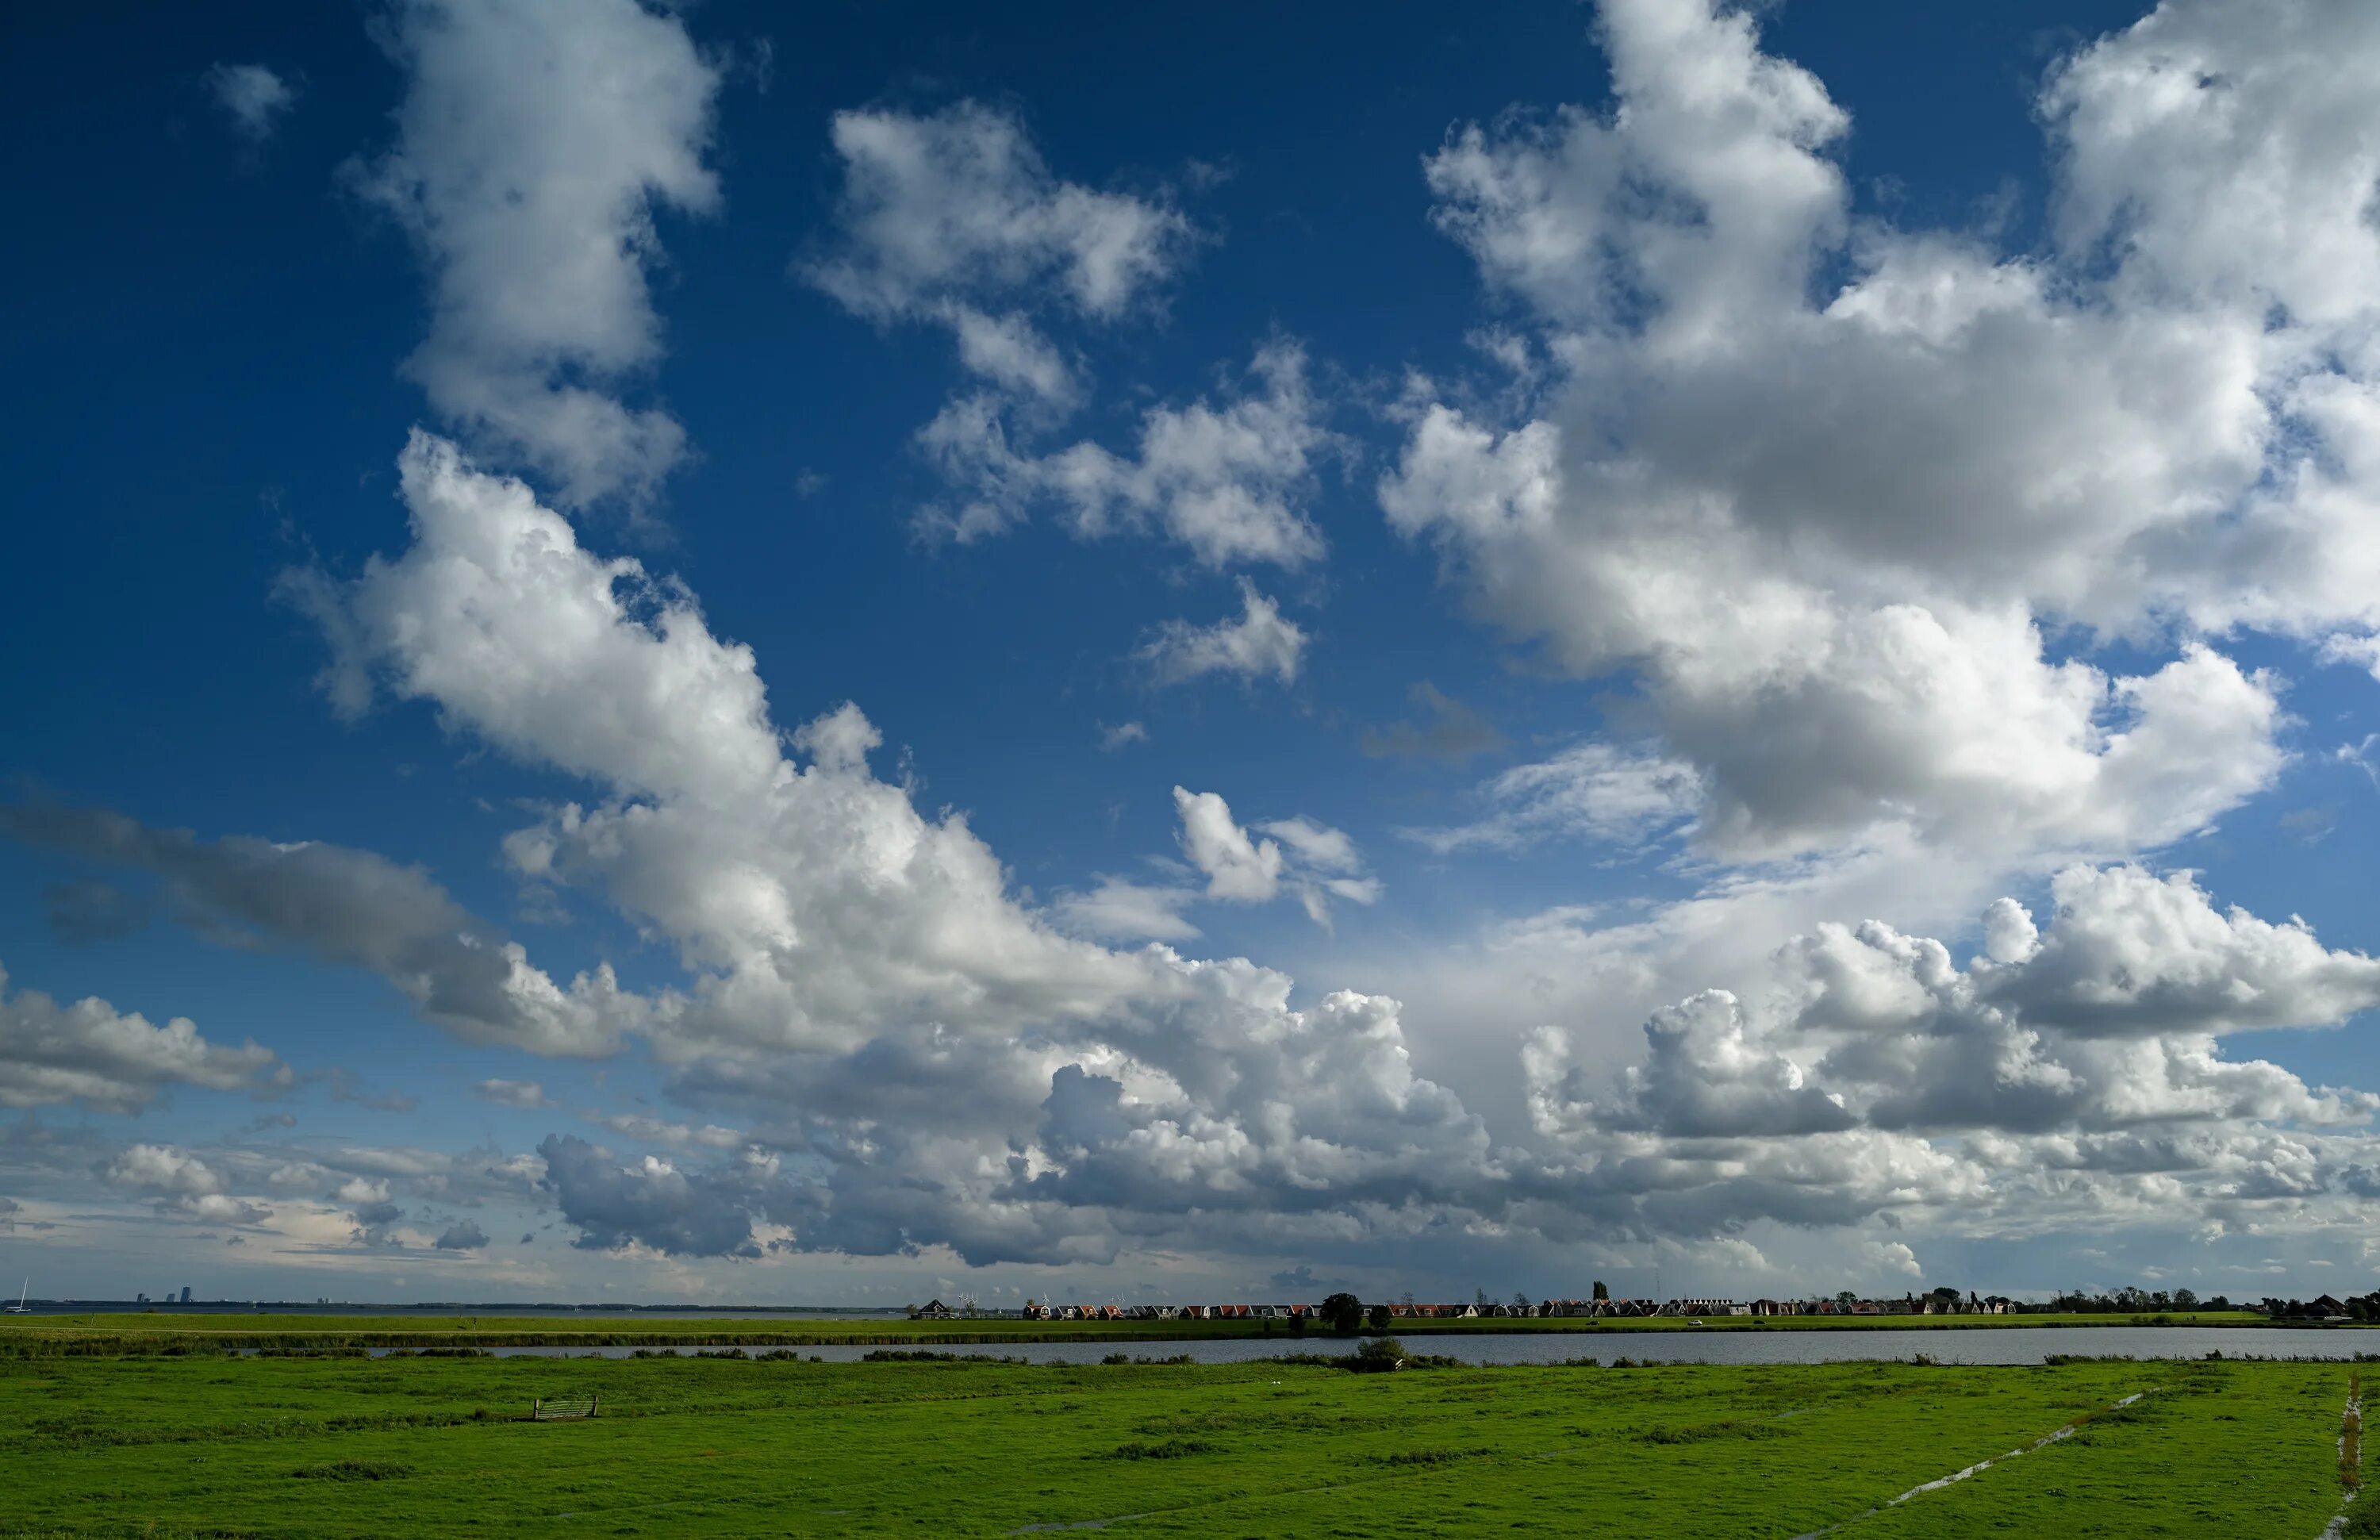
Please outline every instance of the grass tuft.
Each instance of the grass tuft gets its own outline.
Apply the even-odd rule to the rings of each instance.
[[[1792,1437],[1798,1430],[1790,1426],[1755,1419],[1730,1419],[1717,1422],[1648,1430],[1638,1436],[1641,1442],[1670,1446],[1723,1438],[1761,1439]]]
[[[1087,1458],[1132,1461],[1177,1459],[1212,1452],[1216,1447],[1197,1439],[1174,1439],[1153,1444],[1135,1440],[1122,1443],[1104,1454],[1095,1454]]]
[[[349,1459],[299,1469],[291,1473],[293,1478],[337,1481],[377,1481],[407,1477],[416,1473],[413,1466],[400,1462],[363,1461]]]

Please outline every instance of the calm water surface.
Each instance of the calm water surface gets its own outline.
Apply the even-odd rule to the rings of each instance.
[[[1945,1364],[2036,1364],[2051,1354],[2198,1359],[2217,1349],[2225,1355],[2348,1359],[2359,1352],[2380,1351],[2380,1334],[2321,1328],[2081,1327],[1850,1330],[1738,1330],[1518,1334],[1495,1336],[1413,1336],[1402,1339],[1411,1350],[1483,1364],[1559,1364],[1574,1357],[1748,1364],[1907,1359],[1922,1352]],[[977,1356],[1026,1358],[1035,1363],[1093,1364],[1118,1351],[1147,1359],[1187,1355],[1204,1364],[1257,1362],[1293,1352],[1343,1352],[1352,1346],[1326,1337],[1294,1342],[1279,1338],[1169,1341],[931,1344],[926,1351]],[[635,1348],[510,1347],[488,1350],[501,1356],[627,1357]],[[883,1346],[836,1344],[798,1347],[801,1356],[833,1363],[855,1362]],[[700,1347],[644,1350],[691,1355]]]

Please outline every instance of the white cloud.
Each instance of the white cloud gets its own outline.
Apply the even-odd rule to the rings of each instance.
[[[256,1086],[280,1063],[273,1053],[250,1040],[234,1048],[208,1041],[188,1018],[176,1017],[157,1027],[138,1013],[122,1013],[94,996],[63,1007],[38,990],[7,994],[8,974],[0,967],[0,1107],[23,1108],[71,1104],[116,1112],[137,1112],[176,1085],[228,1092]]]
[[[534,1110],[555,1105],[538,1082],[503,1079],[484,1079],[473,1086],[473,1094],[485,1100],[523,1110]]]
[[[1317,459],[1338,449],[1308,382],[1303,347],[1281,339],[1257,348],[1249,385],[1232,387],[1221,399],[1144,410],[1133,453],[1122,455],[1088,439],[1046,454],[1033,444],[1085,398],[1084,368],[1043,329],[1052,318],[1107,324],[1146,306],[1185,261],[1194,239],[1188,220],[1164,198],[1099,191],[1054,176],[1014,115],[965,101],[929,116],[879,111],[838,113],[832,132],[845,176],[833,244],[795,265],[802,276],[855,313],[877,321],[923,321],[949,328],[975,389],[954,395],[917,435],[918,448],[952,485],[952,497],[920,509],[916,527],[929,538],[966,543],[1006,531],[1039,504],[1055,505],[1078,539],[1153,530],[1187,548],[1203,565],[1267,562],[1291,567],[1318,557],[1324,545],[1308,515]]]
[[[182,1195],[197,1196],[219,1193],[223,1182],[203,1161],[172,1146],[135,1144],[121,1153],[108,1169],[107,1177],[114,1183]]]
[[[1186,887],[1137,883],[1111,876],[1101,876],[1090,891],[1063,892],[1052,905],[1053,918],[1069,932],[1110,940],[1187,940],[1201,935],[1197,927],[1183,916],[1181,911],[1198,897],[1196,891]]]
[[[650,1144],[662,1144],[681,1148],[698,1147],[719,1150],[739,1149],[748,1142],[747,1136],[738,1130],[715,1124],[697,1126],[636,1114],[614,1113],[595,1115],[591,1121],[621,1135]]]
[[[122,1151],[98,1173],[111,1185],[136,1189],[154,1195],[159,1214],[214,1223],[248,1226],[261,1225],[274,1217],[271,1205],[226,1194],[223,1177],[198,1157],[173,1146],[136,1143]]]
[[[2380,127],[2358,84],[2380,58],[2380,35],[2351,6],[2286,4],[2252,27],[2230,7],[2177,0],[2053,70],[2041,103],[2057,172],[2059,240],[2049,253],[2002,258],[1973,236],[1854,220],[1838,152],[1850,120],[1807,71],[1759,51],[1755,12],[1611,0],[1600,17],[1618,107],[1458,130],[1427,167],[1440,224],[1522,309],[1558,374],[1531,408],[1500,423],[1415,385],[1405,452],[1380,489],[1392,525],[1434,545],[1475,611],[1577,675],[1633,675],[1668,753],[1701,775],[1695,839],[1722,856],[1774,855],[1867,843],[1888,823],[2000,860],[2153,847],[2191,832],[2272,783],[2283,761],[2278,679],[2240,669],[2210,640],[2243,624],[2353,648],[2374,631],[2380,358],[2370,350],[2380,236],[2363,217]],[[2097,667],[2090,645],[2117,633],[2150,649],[2137,674]]]
[[[930,819],[868,765],[881,735],[848,703],[786,734],[775,726],[750,652],[715,637],[685,590],[580,548],[567,522],[434,441],[416,441],[403,465],[414,543],[343,594],[344,635],[398,697],[434,703],[453,729],[594,786],[593,805],[562,804],[506,842],[523,874],[603,892],[640,930],[674,948],[691,982],[653,995],[638,1019],[679,1099],[719,1122],[614,1121],[687,1153],[629,1162],[558,1135],[542,1148],[544,1182],[583,1245],[691,1256],[756,1256],[775,1246],[876,1255],[945,1245],[968,1261],[1108,1262],[1131,1245],[1248,1251],[1280,1243],[1392,1246],[1459,1224],[1545,1242],[1728,1236],[1753,1223],[1825,1229],[1888,1215],[1940,1231],[2095,1225],[2189,1207],[2213,1219],[2316,1223],[2326,1185],[2368,1150],[2372,1096],[2306,1085],[2276,1065],[2225,1057],[2220,1038],[2241,1025],[2331,1021],[2375,990],[2369,961],[2323,949],[2300,928],[2217,915],[2190,883],[2102,873],[2063,879],[2054,925],[1996,910],[1991,953],[1961,969],[1940,948],[1883,927],[1820,928],[1742,988],[1658,1017],[1634,1077],[1606,1073],[1590,1041],[1540,1033],[1523,1062],[1536,1146],[1500,1146],[1458,1094],[1417,1071],[1396,1000],[1343,991],[1293,1010],[1289,977],[1242,960],[1196,962],[1157,944],[1120,952],[1073,939],[1011,891],[1006,872],[956,813]],[[1248,902],[1368,881],[1344,832],[1300,817],[1242,825],[1220,798],[1183,790],[1183,848],[1214,896]],[[1745,945],[1746,916],[1816,900],[1778,875],[1737,877],[1723,899],[1645,923]],[[1563,948],[1594,989],[1643,938],[1549,927],[1536,945]],[[1851,860],[1827,868],[1828,902],[1860,892]],[[1173,899],[1140,900],[1143,924],[1179,921]],[[703,1129],[750,1142],[704,1155]]]
[[[925,116],[886,110],[836,113],[830,131],[844,174],[832,246],[796,263],[796,273],[856,314],[878,322],[923,321],[949,328],[962,366],[996,393],[951,406],[938,424],[970,409],[990,420],[1014,407],[1037,423],[1080,403],[1084,386],[1076,362],[1045,335],[1035,314],[1056,307],[1082,320],[1111,322],[1143,306],[1185,259],[1191,240],[1188,221],[1163,198],[1099,191],[1052,175],[1022,123],[1005,112],[969,100]],[[947,531],[970,540],[992,528],[963,518]]]
[[[1912,1248],[1900,1242],[1864,1242],[1861,1247],[1861,1255],[1871,1273],[1889,1273],[1914,1279],[1922,1277],[1922,1269]]]
[[[1255,828],[1270,838],[1257,839],[1237,822],[1223,798],[1213,793],[1192,793],[1177,785],[1172,791],[1181,825],[1178,843],[1194,867],[1208,879],[1204,897],[1225,902],[1265,903],[1284,892],[1295,897],[1317,925],[1330,926],[1329,901],[1332,896],[1366,905],[1378,901],[1380,883],[1365,874],[1363,859],[1350,835],[1303,816],[1259,822]]]
[[[1055,177],[1015,117],[978,103],[964,101],[929,116],[886,111],[847,111],[835,114],[830,132],[844,170],[837,249],[799,267],[805,277],[856,312],[880,320],[932,315],[959,298],[1005,296],[1051,284],[1076,310],[1099,319],[1115,319],[1172,274],[1186,253],[1187,221],[1165,202],[1094,189]]]
[[[278,122],[296,102],[297,90],[277,72],[261,64],[230,65],[217,64],[207,72],[206,82],[218,105],[227,114],[239,135],[252,142],[260,142],[271,136]]]
[[[1320,557],[1326,546],[1306,511],[1316,492],[1318,461],[1341,450],[1341,441],[1322,424],[1326,408],[1310,389],[1304,349],[1294,342],[1274,341],[1257,348],[1250,371],[1260,389],[1233,389],[1219,405],[1201,399],[1182,406],[1158,405],[1142,412],[1134,453],[1125,457],[1087,439],[1061,451],[1037,455],[1016,448],[1021,428],[1008,402],[992,393],[954,397],[917,435],[918,445],[953,486],[959,501],[922,510],[918,528],[930,537],[965,542],[1003,532],[1038,503],[1053,503],[1076,538],[1095,540],[1121,533],[1160,533],[1208,567],[1261,563],[1294,568]]]
[[[521,759],[592,782],[601,800],[561,806],[506,842],[506,856],[524,876],[603,891],[640,928],[673,944],[692,983],[651,996],[636,1025],[675,1073],[680,1097],[747,1110],[762,1144],[806,1152],[770,1175],[743,1157],[714,1169],[626,1168],[559,1144],[569,1170],[548,1176],[589,1244],[644,1243],[712,1255],[743,1255],[760,1232],[727,1221],[674,1229],[682,1210],[725,1206],[765,1218],[803,1247],[888,1251],[942,1242],[976,1257],[1113,1255],[1130,1212],[1149,1202],[1181,1226],[1219,1205],[1257,1225],[1281,1202],[1366,1230],[1372,1205],[1435,1204],[1495,1181],[1476,1118],[1411,1070],[1394,1002],[1349,995],[1292,1012],[1285,976],[1245,964],[1188,961],[1158,945],[1123,953],[1073,940],[1008,893],[1006,872],[955,813],[930,821],[868,767],[880,734],[848,704],[786,735],[772,724],[750,652],[712,637],[689,596],[629,563],[596,558],[519,484],[475,472],[449,445],[422,438],[403,457],[414,543],[335,593],[335,632],[398,697],[432,701],[449,722]],[[1264,842],[1312,853],[1315,886],[1344,895],[1354,850],[1339,831],[1293,819]],[[1058,1082],[1071,1065],[1093,1104],[1111,1105],[1117,1148],[1105,1151]],[[1078,1155],[1059,1159],[1038,1131],[1052,1118]]]
[[[1135,654],[1162,684],[1177,684],[1212,673],[1231,673],[1251,681],[1269,674],[1284,685],[1295,683],[1308,639],[1305,630],[1282,616],[1277,604],[1243,579],[1241,586],[1242,616],[1200,627],[1178,619],[1163,623]]]
[[[1193,792],[1177,785],[1172,793],[1180,826],[1176,841],[1189,868],[1166,860],[1156,863],[1187,876],[1192,871],[1205,882],[1137,883],[1105,875],[1090,891],[1062,893],[1053,906],[1053,916],[1070,931],[1115,940],[1185,940],[1201,934],[1182,911],[1200,902],[1264,903],[1284,895],[1295,898],[1316,924],[1330,928],[1331,898],[1367,905],[1378,901],[1382,886],[1366,872],[1364,860],[1350,835],[1302,815],[1242,826],[1221,795]]]
[[[1279,890],[1282,866],[1281,848],[1272,839],[1256,843],[1236,822],[1222,797],[1211,793],[1193,794],[1177,785],[1172,792],[1181,823],[1180,843],[1184,855],[1206,878],[1208,897],[1242,902],[1264,902],[1272,899]]]
[[[1103,752],[1112,752],[1131,744],[1148,742],[1149,735],[1147,727],[1139,721],[1130,721],[1112,727],[1102,725],[1099,730],[1100,746]]]
[[[1457,827],[1401,829],[1398,833],[1441,854],[1475,848],[1519,851],[1555,839],[1582,839],[1633,845],[1688,820],[1701,800],[1701,776],[1694,765],[1656,753],[1589,740],[1548,758],[1504,771],[1481,787],[1478,794],[1490,810],[1479,820]]]
[[[2380,961],[2323,948],[2301,925],[2275,926],[2236,909],[2220,914],[2185,875],[2158,879],[2133,867],[2072,867],[2057,879],[2057,920],[2045,933],[2010,900],[1986,916],[1990,947],[1961,968],[1942,944],[1876,923],[1823,926],[1782,948],[1755,1002],[1719,989],[1700,994],[1646,1024],[1645,1061],[1608,1080],[1572,1061],[1569,1035],[1547,1028],[1526,1052],[1532,1113],[1539,1131],[1575,1148],[1670,1165],[1661,1185],[1716,1204],[1735,1201],[1730,1190],[1799,1163],[1839,1172],[1828,1199],[1855,1212],[1903,1207],[1939,1227],[2039,1227],[2057,1214],[2125,1213],[2155,1193],[2170,1218],[2235,1214],[2241,1203],[2286,1202],[2312,1223],[2313,1199],[2366,1149],[2380,1096],[2309,1085],[2272,1062],[2227,1057],[2224,1037],[2276,1025],[2328,1026],[2380,1003]]]
[[[433,277],[431,335],[407,364],[437,412],[492,449],[521,457],[572,506],[616,497],[640,504],[685,452],[685,431],[663,408],[630,408],[611,392],[654,364],[662,346],[645,273],[660,254],[654,214],[665,209],[705,214],[719,206],[717,181],[706,164],[718,74],[695,47],[677,14],[632,0],[494,0],[463,6],[410,0],[397,6],[386,36],[408,79],[395,147],[359,174],[365,195],[395,215],[419,247]]]

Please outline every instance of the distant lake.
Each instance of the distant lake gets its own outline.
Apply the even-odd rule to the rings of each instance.
[[[237,1302],[32,1302],[28,1312],[35,1316],[134,1314],[147,1313],[196,1316],[285,1317],[289,1316],[468,1318],[533,1317],[562,1322],[571,1319],[614,1320],[644,1319],[778,1318],[799,1320],[906,1320],[908,1312],[903,1307],[723,1306],[664,1306],[536,1304],[382,1304],[366,1303],[296,1304],[255,1304]]]
[[[1943,1364],[2038,1364],[2049,1354],[2149,1358],[2201,1358],[2218,1349],[2227,1357],[2247,1356],[2350,1359],[2358,1352],[2380,1352],[2380,1332],[2321,1328],[2065,1327],[1968,1328],[1750,1331],[1736,1330],[1406,1336],[1408,1350],[1483,1364],[1559,1364],[1574,1357],[1593,1357],[1607,1364],[1621,1357],[1722,1364],[1800,1364],[1907,1359],[1923,1352]],[[959,1355],[1025,1358],[1034,1363],[1095,1364],[1116,1352],[1140,1358],[1187,1356],[1208,1364],[1255,1362],[1299,1352],[1346,1352],[1355,1340],[1319,1335],[1295,1341],[1276,1338],[1152,1341],[1075,1341],[917,1345],[925,1351]],[[625,1357],[636,1348],[498,1347],[486,1350],[503,1356]],[[881,1345],[802,1345],[793,1351],[831,1363],[856,1362],[871,1352],[896,1351]],[[692,1355],[699,1346],[643,1350]]]

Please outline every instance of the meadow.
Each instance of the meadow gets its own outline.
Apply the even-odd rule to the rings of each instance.
[[[0,1534],[191,1536],[511,1535],[1010,1535],[1096,1528],[1150,1535],[1403,1536],[1498,1534],[1648,1537],[2206,1536],[2208,1540],[2313,1540],[2340,1509],[2357,1452],[2341,1430],[2359,1365],[2237,1361],[2071,1362],[2006,1369],[1898,1363],[1742,1367],[1601,1364],[1355,1373],[1323,1363],[1038,1364],[992,1359],[818,1364],[783,1348],[764,1356],[596,1359],[192,1353],[0,1358]],[[528,1421],[533,1397],[598,1396],[601,1415],[574,1423]],[[1986,1460],[1991,1466],[1935,1490],[1916,1490]]]

